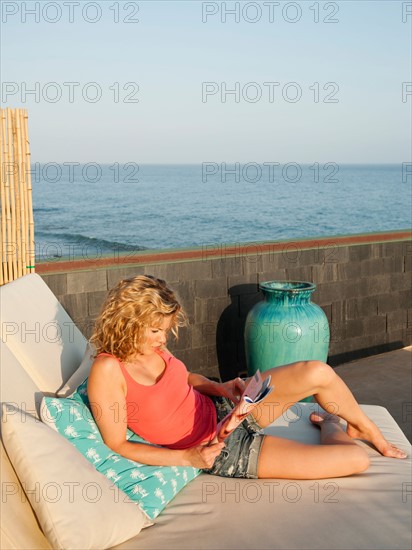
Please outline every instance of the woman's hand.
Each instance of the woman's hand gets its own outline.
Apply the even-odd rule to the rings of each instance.
[[[225,446],[223,442],[219,443],[215,443],[210,445],[201,445],[190,448],[183,451],[185,459],[185,463],[190,466],[197,468],[203,469],[207,469],[212,467],[217,457]]]
[[[245,381],[238,377],[234,379],[220,384],[222,392],[222,396],[228,398],[237,405],[243,392],[246,386],[247,385]]]

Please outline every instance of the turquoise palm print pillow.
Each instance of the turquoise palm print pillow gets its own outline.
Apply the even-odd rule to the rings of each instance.
[[[150,466],[127,459],[111,450],[104,442],[90,410],[87,394],[87,378],[70,397],[64,398],[43,397],[41,411],[41,419],[48,424],[71,442],[99,472],[103,474],[134,501],[135,501],[151,520],[155,519],[166,506],[182,488],[199,474],[200,470],[190,467],[172,466]],[[150,444],[131,431],[127,429],[127,440],[141,443]]]

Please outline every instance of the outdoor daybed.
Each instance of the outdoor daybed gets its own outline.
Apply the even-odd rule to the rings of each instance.
[[[54,429],[39,420],[40,406],[44,395],[52,397],[47,402],[57,410],[62,402],[53,400],[58,389],[69,395],[86,376],[90,360],[87,353],[79,372],[70,380],[84,358],[87,343],[47,286],[37,274],[29,274],[0,288],[2,330],[1,359],[2,443],[1,470],[2,488],[1,511],[1,548],[30,549],[48,548],[191,549],[383,549],[411,549],[411,504],[412,500],[411,461],[385,458],[365,444],[371,459],[371,467],[366,473],[346,478],[313,481],[228,479],[201,474],[184,486],[151,523],[140,506],[114,484],[119,480],[112,474],[104,476],[64,437]],[[314,405],[303,402],[269,428],[268,432],[308,442],[319,442],[319,430],[310,424],[308,416]],[[378,425],[388,439],[410,453],[410,445],[393,418],[384,407],[362,405],[366,412]],[[135,492],[144,500],[148,492],[140,489],[141,472],[136,464],[133,471]],[[162,474],[156,474],[159,484],[167,484]],[[78,418],[74,415],[70,434]]]

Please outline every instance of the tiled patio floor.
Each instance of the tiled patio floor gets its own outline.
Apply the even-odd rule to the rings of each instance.
[[[350,388],[359,403],[379,405],[386,407],[403,431],[408,439],[412,443],[412,346],[378,355],[365,358],[338,366],[334,369]]]

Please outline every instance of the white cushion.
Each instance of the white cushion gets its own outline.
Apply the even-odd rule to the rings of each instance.
[[[65,398],[74,393],[78,387],[89,375],[92,363],[93,363],[95,354],[95,349],[94,345],[88,342],[84,356],[80,365],[78,368],[69,379],[63,386],[63,387],[56,392],[56,395],[59,397]]]
[[[0,548],[4,550],[17,549],[43,550],[51,548],[50,544],[45,537],[39,528],[38,522],[34,514],[30,504],[22,488],[19,480],[7,456],[7,454],[2,443],[0,444],[0,475],[2,491],[2,497],[0,501],[0,527],[1,531],[0,542]]]
[[[23,366],[38,388],[45,392],[53,393],[70,377],[80,364],[86,347],[86,340],[46,284],[39,275],[32,273],[0,287],[0,316],[2,320],[1,330],[3,343],[8,347]]]
[[[43,395],[39,390],[32,378],[28,374],[17,358],[7,346],[0,341],[0,362],[1,366],[0,373],[0,397],[1,402],[11,402],[17,407],[35,416],[39,417],[38,411],[40,410],[40,405]]]
[[[109,548],[136,536],[142,528],[151,524],[140,510],[138,506],[104,476],[96,471],[86,459],[67,441],[56,432],[38,420],[6,402],[2,408],[2,430],[4,446],[37,517],[43,531],[53,548],[64,549],[98,549]]]

